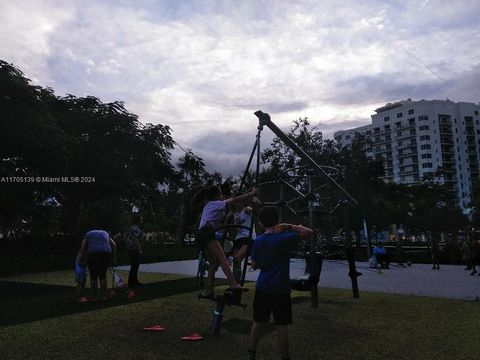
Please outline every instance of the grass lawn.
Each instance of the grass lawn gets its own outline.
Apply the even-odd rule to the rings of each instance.
[[[196,279],[169,275],[141,273],[141,280],[145,282],[132,300],[127,300],[125,293],[118,293],[110,302],[78,304],[74,303],[73,271],[29,274],[0,279],[0,358],[5,359],[200,359],[245,359],[252,307],[253,291],[244,295],[243,301],[249,305],[246,310],[236,307],[226,308],[222,333],[218,336],[209,335],[209,329],[214,303],[197,299]],[[361,299],[351,299],[351,291],[331,289],[320,289],[320,306],[312,309],[308,293],[293,292],[294,323],[290,328],[291,352],[292,359],[401,359],[470,360],[477,359],[480,352],[480,303],[455,300],[361,292]],[[275,333],[270,325],[260,343],[258,359],[278,359]],[[179,337],[199,332],[205,338],[197,342],[184,342]],[[152,333],[143,331],[144,326],[160,324],[166,328],[165,332]]]

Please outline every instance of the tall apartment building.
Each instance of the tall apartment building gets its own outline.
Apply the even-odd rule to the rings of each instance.
[[[456,103],[449,100],[426,100],[414,101],[408,99],[403,101],[388,104],[375,110],[376,114],[372,115],[372,124],[348,130],[335,132],[334,138],[343,147],[350,147],[357,134],[362,134],[372,141],[373,147],[366,153],[369,158],[383,159],[385,170],[384,181],[405,184],[414,184],[426,177],[431,177],[439,171],[443,175],[435,178],[437,182],[445,184],[448,190],[452,192],[452,198],[456,198],[460,207],[464,210],[471,198],[473,182],[479,179],[480,139],[480,104],[460,102]]]

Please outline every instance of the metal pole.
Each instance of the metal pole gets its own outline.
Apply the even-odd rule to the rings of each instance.
[[[288,146],[304,161],[311,166],[312,166],[315,172],[323,176],[331,183],[342,192],[345,197],[351,202],[357,205],[358,204],[354,198],[342,187],[320,167],[313,159],[300,148],[271,121],[269,114],[263,112],[259,110],[254,113],[259,119],[260,126],[266,125],[273,132]]]
[[[248,246],[246,255],[244,261],[240,282],[240,285],[243,286],[245,282],[246,275],[248,263],[248,258],[250,254],[252,245],[252,238],[255,221],[256,215],[256,208],[254,207],[252,211],[251,217],[251,221],[249,233],[249,238],[250,240]],[[260,166],[260,149],[261,131],[263,130],[263,126],[259,123],[258,129],[255,146],[254,146],[246,172],[249,167],[255,153],[255,149],[257,152],[257,161],[256,168],[255,185],[258,185]],[[245,171],[244,178],[242,181],[242,186],[244,182],[246,175]]]
[[[258,133],[263,130],[259,128],[254,146],[252,150],[251,154],[242,178],[241,183],[237,192],[237,194],[240,194],[242,192],[246,179],[246,177],[250,168],[253,157],[258,146],[258,137],[259,137]]]
[[[344,204],[343,209],[343,221],[345,234],[346,238],[345,243],[347,258],[349,266],[349,272],[348,274],[351,279],[353,296],[355,298],[359,298],[359,291],[358,286],[357,277],[361,275],[356,269],[356,267],[354,255],[354,251],[352,245],[352,240],[350,224],[350,218],[349,209],[347,205],[348,204]]]
[[[282,221],[283,217],[283,208],[284,190],[284,186],[285,186],[283,182],[281,183],[280,184],[280,200],[279,205],[280,203],[279,210],[279,217]]]
[[[363,222],[364,232],[366,240],[367,258],[368,260],[371,256],[370,249],[370,245],[369,236],[367,228],[366,220],[364,217]]]
[[[310,236],[310,254],[307,260],[310,264],[309,265],[310,272],[319,270],[318,271],[320,277],[321,268],[317,270],[318,264],[314,236],[318,234],[313,234],[315,235]],[[313,196],[312,191],[312,179],[311,175],[308,175],[307,180],[309,196],[308,206],[309,208],[309,222],[310,228],[313,228],[313,216],[314,204],[312,196]],[[310,295],[311,293],[311,307],[318,307],[318,282],[311,285]]]

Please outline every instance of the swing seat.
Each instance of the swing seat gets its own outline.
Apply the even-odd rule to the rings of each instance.
[[[306,274],[294,279],[290,280],[291,287],[293,290],[300,291],[311,291],[313,287],[316,287],[319,281],[319,274]]]
[[[310,291],[316,288],[318,285],[323,262],[323,258],[320,256],[315,255],[306,257],[306,262],[307,266],[306,269],[305,274],[299,277],[290,280],[292,290],[303,291]]]

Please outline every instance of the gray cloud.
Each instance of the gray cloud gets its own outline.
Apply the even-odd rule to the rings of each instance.
[[[304,102],[298,101],[296,102],[274,103],[247,104],[243,105],[234,105],[239,108],[248,109],[263,109],[270,112],[275,113],[289,112],[303,110],[307,108],[308,104]]]
[[[17,2],[5,2],[0,13],[1,58],[18,66],[36,83],[53,87],[58,94],[93,95],[105,101],[122,100],[129,111],[136,113],[142,122],[163,123],[171,126],[176,141],[200,154],[210,166],[232,171],[253,145],[257,122],[253,112],[259,109],[269,112],[277,125],[287,129],[295,118],[306,117],[321,125],[326,137],[339,128],[364,125],[376,108],[386,103],[407,98],[417,99],[446,98],[456,101],[479,101],[479,68],[480,8],[476,1],[418,1],[388,2],[377,0],[339,2],[335,0],[259,1],[161,1],[157,2],[101,1],[24,0]]]

